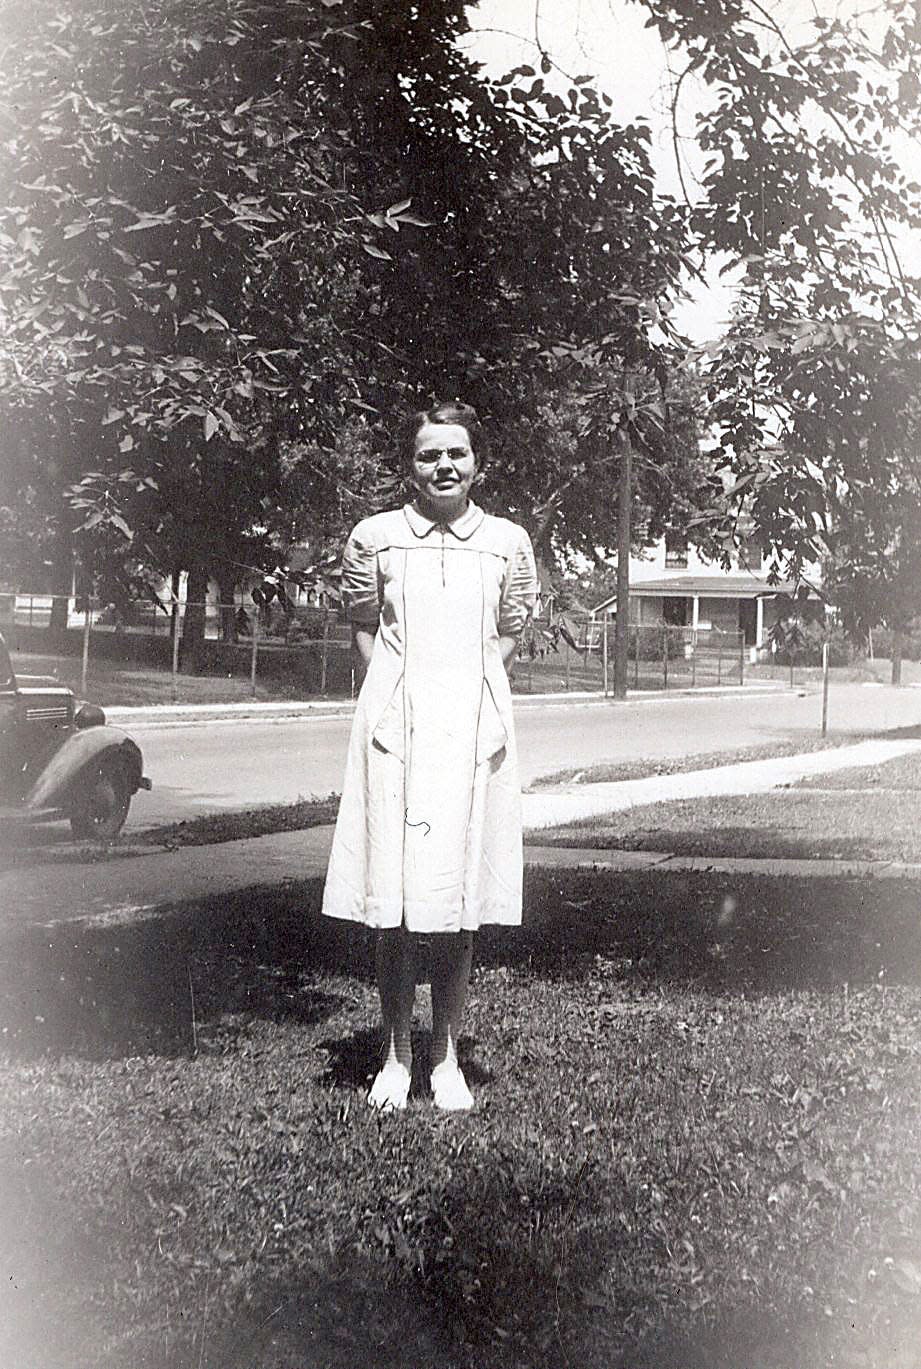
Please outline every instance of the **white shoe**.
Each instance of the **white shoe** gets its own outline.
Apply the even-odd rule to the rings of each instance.
[[[406,1109],[411,1079],[410,1070],[396,1060],[388,1060],[378,1073],[367,1097],[367,1101],[370,1106],[383,1111]]]
[[[434,1068],[431,1074],[431,1086],[436,1107],[448,1111],[460,1111],[473,1109],[474,1099],[468,1087],[462,1071],[454,1060],[446,1059]]]

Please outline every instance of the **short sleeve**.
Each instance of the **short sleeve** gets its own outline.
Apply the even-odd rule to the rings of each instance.
[[[537,594],[537,575],[534,554],[529,536],[523,529],[519,529],[520,537],[516,550],[507,567],[500,600],[498,629],[501,636],[518,636],[523,629],[533,609]]]
[[[341,583],[341,592],[343,603],[353,624],[357,626],[377,627],[380,613],[376,547],[364,528],[359,523],[350,535],[343,553]]]

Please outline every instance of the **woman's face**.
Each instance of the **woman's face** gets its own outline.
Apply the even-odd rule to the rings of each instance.
[[[468,494],[476,473],[476,460],[467,431],[462,425],[425,423],[416,434],[412,467],[412,481],[426,510],[438,521],[455,517],[466,508]]]

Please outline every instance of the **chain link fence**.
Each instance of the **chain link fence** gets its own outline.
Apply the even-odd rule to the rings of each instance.
[[[248,677],[254,697],[259,684],[281,683],[306,695],[348,697],[355,692],[350,627],[335,608],[319,605],[287,607],[277,602],[261,606],[238,599],[228,604],[139,601],[118,605],[92,598],[26,593],[0,593],[0,628],[13,650],[37,653],[57,652],[81,658],[81,692],[86,692],[94,661],[172,672],[174,698],[180,672]],[[515,693],[611,693],[614,679],[614,619],[568,615],[532,621],[521,640],[512,672],[512,688]],[[628,689],[649,691],[744,684],[746,648],[742,632],[631,623],[628,636]]]
[[[746,648],[743,632],[653,624],[630,624],[628,630],[628,688],[635,690],[666,690],[744,684]],[[513,685],[517,692],[544,693],[586,692],[608,694],[614,689],[614,618],[568,615],[552,620],[535,620],[522,638],[514,670]]]
[[[227,604],[141,601],[117,605],[93,597],[22,593],[0,594],[0,629],[12,649],[23,653],[81,655],[81,692],[85,692],[94,660],[134,668],[171,672],[176,696],[180,673],[248,676],[254,697],[259,683],[280,682],[307,695],[349,696],[354,690],[350,629],[334,608],[308,604],[289,611],[276,603],[261,606],[239,600]]]

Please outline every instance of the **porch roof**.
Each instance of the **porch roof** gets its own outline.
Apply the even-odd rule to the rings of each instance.
[[[730,572],[723,575],[703,575],[669,576],[630,584],[630,597],[663,598],[667,597],[690,598],[697,597],[739,599],[755,599],[759,597],[770,597],[779,593],[793,595],[797,588],[792,582],[780,581],[770,585],[766,578],[744,573],[734,574]],[[602,612],[616,603],[616,595],[612,595],[594,607],[593,612]]]

